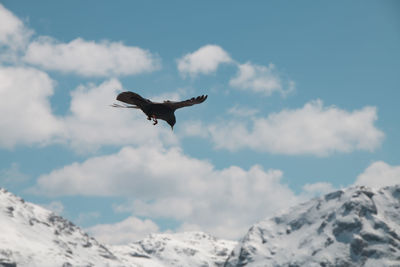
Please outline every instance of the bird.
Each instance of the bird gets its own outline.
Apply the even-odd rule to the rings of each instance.
[[[157,124],[159,119],[166,121],[170,125],[172,130],[176,122],[176,118],[174,113],[177,109],[202,103],[207,99],[208,95],[203,95],[195,97],[182,101],[174,101],[166,100],[162,102],[154,102],[148,99],[144,98],[138,94],[130,91],[126,91],[119,94],[116,98],[116,100],[129,104],[130,105],[126,105],[114,104],[110,106],[121,108],[133,108],[142,110],[147,116],[147,120],[153,120],[153,125]]]

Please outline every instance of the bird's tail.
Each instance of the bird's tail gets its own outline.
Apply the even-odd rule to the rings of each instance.
[[[133,105],[122,105],[114,103],[110,105],[111,107],[122,108],[130,108],[141,109],[137,106]]]

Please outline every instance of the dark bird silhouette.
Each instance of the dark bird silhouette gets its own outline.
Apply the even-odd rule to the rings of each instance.
[[[176,122],[176,118],[174,113],[176,109],[202,103],[207,99],[207,95],[203,95],[182,101],[171,101],[167,100],[161,103],[151,101],[142,97],[138,94],[130,91],[126,91],[119,94],[116,99],[131,105],[125,105],[113,104],[112,107],[131,108],[141,109],[147,116],[147,120],[153,120],[153,125],[157,125],[159,119],[166,121],[170,125],[172,130]]]

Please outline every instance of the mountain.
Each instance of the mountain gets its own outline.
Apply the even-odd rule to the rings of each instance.
[[[235,248],[226,263],[225,267],[240,266],[317,266],[321,267],[334,266],[400,266],[400,185],[374,190],[364,187],[355,187],[337,191],[301,204],[278,216],[260,222],[251,227],[247,234]]]
[[[186,233],[166,234],[153,234],[142,240],[128,245],[118,246],[113,246],[111,250],[122,257],[126,262],[130,262],[133,257],[135,262],[138,262],[138,258],[142,258],[142,264],[147,264],[152,267],[161,266],[179,266],[183,267],[194,266],[204,266],[213,267],[224,266],[226,260],[237,242],[233,241],[219,240],[205,233],[199,232],[184,232]],[[150,258],[151,262],[147,262]]]
[[[222,266],[237,242],[219,240],[205,233],[193,232],[177,234],[154,234],[143,240],[124,246],[111,246],[102,244],[69,221],[37,205],[29,203],[7,191],[0,188],[0,266],[7,267],[21,266],[25,267],[36,267],[104,266],[117,266],[121,267],[138,266],[150,267],[165,266]]]
[[[39,206],[26,202],[3,189],[0,189],[0,224],[1,228],[0,241],[0,266],[96,266],[100,263],[103,265],[118,266],[118,258],[104,246],[86,234],[79,228],[72,223]]]
[[[240,242],[221,240],[201,232],[192,232],[172,234],[153,234],[142,240],[125,245],[115,246],[102,244],[69,221],[37,205],[29,203],[0,188],[0,266],[56,267],[83,266],[115,266],[126,267],[133,266],[156,267],[183,266],[195,267],[272,266],[317,266],[321,267],[336,266],[400,266],[400,185],[375,190],[364,187],[354,187],[334,192],[299,205],[274,217],[262,221],[254,225]]]

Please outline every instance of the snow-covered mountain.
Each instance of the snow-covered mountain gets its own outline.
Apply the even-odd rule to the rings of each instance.
[[[112,251],[121,257],[126,262],[134,261],[139,263],[138,258],[142,259],[141,263],[150,266],[179,266],[183,267],[192,266],[224,266],[226,260],[237,243],[233,241],[219,240],[207,234],[200,232],[184,232],[186,233],[166,234],[153,234],[141,241],[122,246],[116,246],[112,247]]]
[[[400,186],[394,186],[375,190],[363,187],[356,187],[331,193],[298,206],[283,214],[260,222],[251,227],[247,234],[234,250],[226,263],[226,267],[239,266],[339,266],[400,266]]]
[[[3,189],[0,190],[0,266],[93,266],[102,263],[103,265],[118,266],[118,258],[104,246],[83,232],[76,226],[70,222],[39,206],[28,203]]]
[[[162,266],[222,266],[237,242],[219,240],[207,234],[198,232],[192,232],[177,234],[154,234],[143,240],[126,246],[111,246],[102,244],[89,236],[72,223],[37,205],[31,204],[3,189],[0,189],[0,266],[52,267],[85,266],[118,266],[122,267],[135,266],[153,267]]]
[[[260,222],[254,225],[240,242],[220,240],[202,232],[193,232],[174,234],[153,234],[140,241],[122,246],[113,246],[102,244],[89,236],[72,223],[39,206],[26,202],[3,189],[0,190],[0,266],[53,266],[127,266],[161,267],[174,266],[194,267],[207,266],[345,266],[400,266],[400,185],[377,190],[361,187],[355,187],[331,193],[299,205],[280,215]]]

